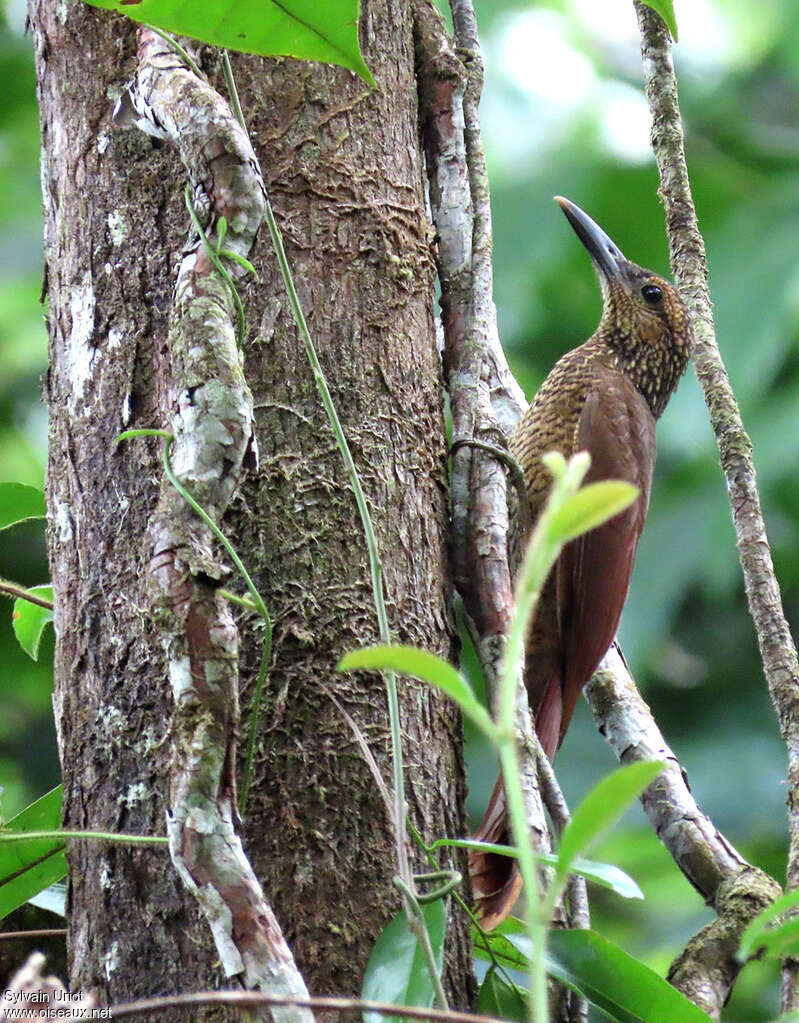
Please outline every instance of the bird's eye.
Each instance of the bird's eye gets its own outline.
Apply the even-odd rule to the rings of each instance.
[[[652,284],[647,284],[642,287],[641,293],[646,302],[651,305],[655,305],[659,303],[663,296],[662,290],[659,286]]]

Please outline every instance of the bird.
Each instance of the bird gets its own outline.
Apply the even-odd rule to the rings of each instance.
[[[586,342],[561,357],[548,374],[512,435],[508,448],[521,469],[529,514],[524,517],[532,528],[546,501],[552,479],[541,456],[555,449],[567,459],[579,451],[588,451],[591,460],[585,483],[617,478],[633,484],[640,493],[631,506],[602,525],[566,544],[543,586],[528,635],[525,659],[525,684],[538,739],[550,762],[562,743],[580,693],[614,640],[630,582],[637,544],[646,519],[656,454],[655,427],[688,364],[693,341],[690,313],[674,286],[662,277],[629,261],[608,235],[579,206],[560,196],[554,197],[592,259],[602,291],[603,309],[598,327]],[[521,888],[521,877],[513,859],[475,850],[470,854],[470,873],[481,926],[490,931],[509,914]],[[499,778],[475,839],[507,845],[509,837],[503,786]],[[526,536],[512,538],[509,547],[521,548]]]

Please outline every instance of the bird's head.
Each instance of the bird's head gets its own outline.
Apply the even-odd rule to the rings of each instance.
[[[556,197],[557,202],[590,255],[597,270],[603,295],[603,314],[595,336],[612,350],[649,403],[655,417],[660,415],[685,368],[691,352],[693,337],[690,313],[673,285],[662,277],[629,261],[614,242],[582,209],[563,197]]]

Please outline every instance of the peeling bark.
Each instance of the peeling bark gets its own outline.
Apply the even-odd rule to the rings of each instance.
[[[239,636],[228,607],[216,590],[227,569],[212,553],[214,532],[188,505],[171,480],[163,478],[159,502],[148,527],[152,545],[148,584],[175,701],[175,735],[167,826],[173,865],[206,916],[226,978],[237,978],[246,989],[305,997],[307,991],[273,912],[260,887],[237,834],[235,753],[238,730]],[[215,521],[224,513],[252,454],[253,409],[236,340],[237,312],[229,284],[215,266],[195,229],[179,267],[168,337],[172,377],[171,426],[175,440],[173,461],[175,478]],[[220,95],[185,66],[167,41],[147,28],[138,29],[138,72],[114,111],[117,122],[127,101],[129,119],[148,134],[176,144],[207,223],[208,243],[220,249],[219,221],[226,218],[225,250],[247,258],[265,210],[265,191],[250,140]],[[290,1006],[258,1009],[257,1016],[285,1023],[307,1023],[314,1018],[306,1009]],[[230,276],[243,277],[243,267],[232,262]]]

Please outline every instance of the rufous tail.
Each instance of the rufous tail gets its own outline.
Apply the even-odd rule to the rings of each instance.
[[[473,892],[477,903],[477,915],[481,926],[486,930],[492,930],[510,914],[521,890],[522,881],[516,861],[512,858],[493,853],[473,850],[469,855],[469,866]],[[543,749],[551,762],[560,743],[562,701],[560,679],[556,676],[552,680],[536,717],[536,730]],[[495,785],[482,821],[474,836],[476,840],[499,844],[510,844],[510,838],[504,790],[500,776]]]

